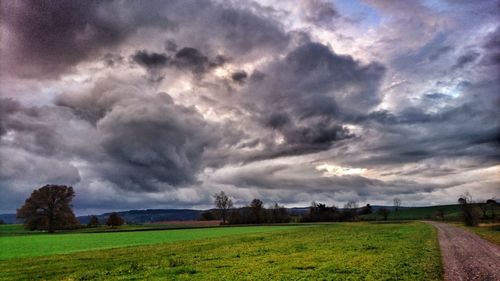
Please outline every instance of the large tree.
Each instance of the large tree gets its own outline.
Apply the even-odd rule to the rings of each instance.
[[[231,199],[226,195],[224,191],[222,191],[219,193],[214,194],[214,203],[215,205],[220,211],[223,223],[226,223],[227,214],[229,210],[233,207],[233,203]]]
[[[79,224],[71,208],[71,202],[75,195],[73,188],[69,186],[59,185],[46,185],[33,191],[30,197],[26,199],[25,203],[21,208],[17,210],[17,218],[23,220],[25,228],[32,230],[46,230],[50,233],[52,233],[56,230],[73,228]]]

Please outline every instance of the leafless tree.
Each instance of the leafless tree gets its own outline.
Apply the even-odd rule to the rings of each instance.
[[[214,194],[214,203],[216,207],[220,210],[223,223],[227,223],[227,214],[229,210],[233,207],[233,203],[231,199],[226,194],[223,190],[221,192]]]
[[[462,217],[464,221],[464,223],[468,226],[477,226],[479,222],[479,216],[476,209],[474,207],[472,197],[469,192],[467,192],[459,197],[458,202],[461,206]]]
[[[402,204],[402,200],[401,199],[396,197],[396,198],[393,199],[395,210],[395,212],[399,211],[399,207],[400,208]]]

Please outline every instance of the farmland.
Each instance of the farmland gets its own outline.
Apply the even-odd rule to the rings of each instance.
[[[431,226],[417,222],[396,224],[338,223],[296,226],[221,227],[217,228],[109,233],[6,236],[0,238],[2,248],[7,254],[2,253],[0,279],[48,279],[52,280],[127,279],[206,280],[316,280],[320,279],[339,280],[442,280],[442,270],[436,232]],[[25,249],[24,243],[31,243],[32,250]],[[103,245],[112,248],[95,250]],[[136,245],[145,241],[149,245]]]
[[[150,244],[182,241],[230,235],[291,229],[298,226],[257,226],[255,227],[239,227],[186,229],[147,231],[125,231],[110,233],[79,233],[48,235],[25,235],[0,237],[0,259],[20,257],[29,257],[45,255],[68,253],[91,250]],[[135,230],[140,230],[136,226]]]

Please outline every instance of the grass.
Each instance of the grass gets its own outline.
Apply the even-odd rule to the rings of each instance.
[[[249,227],[225,227],[190,229],[147,231],[114,232],[108,233],[77,233],[34,235],[8,236],[0,237],[0,260],[19,257],[30,257],[57,254],[68,253],[98,249],[103,249],[130,246],[181,241],[239,234],[272,231],[293,228],[299,226],[251,226]]]
[[[0,280],[7,280],[216,280],[442,280],[442,270],[436,232],[433,227],[419,222],[401,224],[375,224],[363,223],[325,224],[308,227],[282,228],[282,231],[262,232],[209,238],[205,239],[110,249],[49,256],[15,258],[0,260]],[[73,234],[73,243],[79,243],[79,234]],[[216,228],[222,231],[230,231],[237,228]],[[147,236],[161,231],[141,232]],[[98,234],[85,234],[91,236],[103,237]],[[200,230],[185,230],[192,233]],[[107,233],[104,235],[114,235],[119,233]]]
[[[177,224],[137,224],[127,225],[129,224],[116,227],[111,227],[103,225],[96,227],[88,228],[84,226],[81,228],[73,230],[60,230],[56,232],[57,234],[78,233],[89,233],[112,232],[142,231],[176,229],[198,228],[209,227],[215,227],[213,226],[202,226],[194,224],[185,224],[181,225]],[[31,231],[27,230],[20,224],[5,224],[0,226],[0,236],[12,236],[27,235],[46,234],[46,231]]]
[[[500,246],[500,224],[496,223],[498,224],[482,224],[478,227],[467,227],[467,229],[475,233],[481,237],[487,240]]]
[[[460,218],[460,214],[459,205],[442,205],[440,206],[418,207],[412,207],[399,209],[397,212],[393,211],[390,212],[388,218],[390,220],[414,220],[431,219],[435,219],[436,212],[441,209],[444,213],[444,220],[457,220]],[[360,216],[362,219],[371,220],[382,220],[382,217],[375,212],[374,213]]]

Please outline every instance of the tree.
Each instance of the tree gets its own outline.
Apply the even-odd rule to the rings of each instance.
[[[356,221],[358,218],[358,211],[359,207],[357,202],[353,200],[349,201],[344,205],[342,213],[342,220],[349,221]]]
[[[90,220],[88,224],[86,225],[89,227],[98,227],[100,224],[98,217],[96,215],[92,215],[90,218]]]
[[[262,223],[263,204],[263,202],[259,199],[255,198],[257,199],[253,199],[250,205],[252,216],[252,221],[255,223]]]
[[[494,218],[496,217],[495,210],[499,204],[495,199],[489,199],[486,201],[486,205],[490,207],[489,208],[491,212],[491,217]]]
[[[56,230],[73,228],[79,225],[71,207],[71,202],[75,195],[72,187],[61,185],[46,185],[33,191],[30,197],[26,199],[24,205],[19,209],[17,209],[17,218],[23,220],[24,227],[30,230],[46,230],[50,233],[52,233]]]
[[[461,208],[462,218],[464,222],[467,226],[477,226],[479,222],[479,216],[473,205],[473,203],[472,196],[467,192],[461,196],[458,200],[459,205],[460,204]]]
[[[226,195],[224,191],[221,191],[221,192],[214,194],[214,203],[216,207],[220,210],[223,223],[226,223],[227,220],[226,220],[228,212],[233,206],[233,203],[231,199]]]
[[[306,222],[331,221],[336,221],[341,219],[340,215],[336,206],[329,207],[325,204],[313,202],[309,208],[309,213],[301,219]]]
[[[402,201],[401,199],[396,197],[396,198],[393,199],[395,210],[395,212],[398,212],[401,205],[402,205]]]
[[[277,202],[274,202],[271,206],[269,211],[270,213],[269,217],[269,221],[272,223],[283,223],[290,222],[291,219],[286,208],[284,206],[280,206]]]
[[[116,212],[112,212],[114,213],[111,213],[107,220],[106,224],[111,227],[120,226],[124,224],[124,219]]]
[[[376,212],[381,216],[382,216],[384,220],[387,220],[388,218],[389,213],[390,213],[388,209],[384,207],[382,207]]]
[[[366,206],[365,206],[361,208],[360,207],[360,212],[359,212],[361,215],[370,214],[372,213],[372,208],[370,204],[366,204]]]
[[[5,223],[3,219],[0,219],[0,225],[6,224]]]

